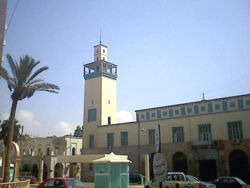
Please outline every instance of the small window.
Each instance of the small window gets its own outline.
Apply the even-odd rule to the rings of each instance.
[[[236,121],[234,122],[229,122],[227,123],[228,127],[228,136],[230,140],[238,139],[242,139],[243,137],[242,122],[240,121]]]
[[[220,104],[216,104],[215,107],[216,110],[220,110]]]
[[[103,57],[104,62],[105,61],[105,57]]]
[[[197,114],[199,113],[199,109],[198,105],[195,105],[194,108],[194,113]]]
[[[155,117],[155,113],[152,113],[152,117]]]
[[[157,110],[157,118],[159,118],[160,120],[161,116],[161,110]]]
[[[192,108],[188,108],[188,113],[192,113]]]
[[[173,117],[173,109],[169,109],[169,116],[172,117]]]
[[[112,148],[114,145],[114,133],[108,133],[107,136],[107,146],[108,148]]]
[[[179,115],[179,110],[175,110],[175,115]]]
[[[243,108],[243,101],[244,100],[240,99],[238,101],[238,108],[241,109]]]
[[[206,110],[205,106],[202,106],[201,109],[201,111],[205,111]]]
[[[235,107],[235,103],[233,102],[231,102],[230,105],[231,108],[234,108]]]
[[[144,114],[141,114],[141,119],[144,119]]]
[[[88,122],[91,122],[96,121],[96,109],[89,109],[88,112]]]
[[[127,146],[128,144],[128,132],[121,132],[121,146]]]
[[[167,116],[167,112],[165,111],[163,111],[163,116]]]
[[[98,56],[97,58],[97,62],[99,60]]]
[[[111,123],[111,117],[108,117],[108,125],[112,124]]]
[[[208,112],[213,112],[213,107],[212,103],[209,103],[208,106]]]
[[[99,53],[99,50],[97,48],[97,53]]]
[[[250,105],[250,100],[247,100],[246,103],[246,105]]]
[[[110,104],[110,100],[108,100],[108,104]]]
[[[103,49],[103,53],[105,53],[105,49]]]
[[[185,107],[182,107],[181,110],[181,115],[184,115],[182,116],[186,115],[186,112]]]
[[[150,120],[150,112],[146,112],[146,120]]]
[[[155,144],[155,129],[149,129],[149,144]]]
[[[89,138],[89,148],[94,148],[94,135],[90,135]]]
[[[223,101],[222,106],[223,104],[223,110],[226,111],[227,109],[227,101]]]

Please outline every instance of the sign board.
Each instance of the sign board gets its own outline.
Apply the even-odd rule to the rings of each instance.
[[[159,153],[155,153],[157,154],[154,154],[153,159],[153,169],[154,177],[156,182],[162,182],[166,179],[167,171],[167,166],[165,158],[164,158],[163,154]]]
[[[158,124],[155,128],[155,148],[156,152],[159,152],[160,144],[160,132]]]

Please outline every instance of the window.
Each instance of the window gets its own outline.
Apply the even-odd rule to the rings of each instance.
[[[184,115],[182,116],[186,115],[186,112],[185,107],[182,107],[181,110],[181,115]]]
[[[230,105],[231,108],[234,108],[235,107],[235,103],[233,102],[231,102]]]
[[[44,185],[44,187],[53,187],[55,182],[55,180],[48,180]]]
[[[150,120],[150,112],[146,112],[146,120]]]
[[[127,146],[128,144],[128,132],[121,132],[121,146]]]
[[[244,100],[240,99],[238,101],[238,108],[241,109],[243,108],[243,101]]]
[[[99,52],[98,48],[97,50],[97,54]]]
[[[194,113],[197,114],[199,113],[199,109],[198,105],[195,105],[194,108]]]
[[[155,113],[152,113],[152,117],[155,117]]]
[[[112,124],[111,123],[111,117],[109,115],[108,120],[108,125]]]
[[[206,110],[205,106],[202,106],[201,109],[201,111],[205,111]]]
[[[241,139],[243,138],[242,123],[241,121],[237,121],[233,122],[229,122],[227,123],[228,127],[228,131],[229,139],[232,140],[237,139]]]
[[[188,113],[192,113],[192,108],[188,108]]]
[[[103,53],[105,53],[105,49],[103,49]]]
[[[89,138],[89,148],[94,148],[95,144],[94,146],[94,135],[90,135]]]
[[[97,62],[99,60],[98,56],[97,58]]]
[[[212,140],[211,125],[209,124],[201,124],[203,125],[198,125],[199,137],[199,141],[210,141]]]
[[[250,105],[250,100],[247,100],[246,103],[246,105]]]
[[[108,133],[107,136],[107,146],[108,148],[112,148],[114,145],[114,133]]]
[[[173,136],[173,143],[180,143],[184,142],[184,128],[182,127],[174,127],[172,128]]]
[[[108,104],[110,104],[110,100],[108,100]]]
[[[167,112],[165,110],[163,113],[163,116],[167,116]]]
[[[96,109],[89,109],[88,112],[88,122],[91,122],[96,121]]]
[[[149,144],[155,144],[155,129],[149,129]]]
[[[179,110],[175,110],[175,115],[178,115],[179,114]]]
[[[169,116],[172,117],[173,117],[173,109],[169,109]]]
[[[50,148],[48,147],[46,153],[48,157],[50,154]]]
[[[144,119],[144,114],[141,114],[141,119]]]
[[[105,61],[105,57],[103,57],[104,62]]]
[[[227,109],[227,101],[223,101],[222,107],[223,105],[223,110],[226,111]]]
[[[208,106],[208,112],[211,112],[209,113],[213,112],[213,107],[212,103],[209,103]]]
[[[220,108],[220,104],[216,104],[215,107],[216,110],[219,110]]]
[[[161,116],[161,110],[157,110],[157,118],[159,118],[160,120]]]

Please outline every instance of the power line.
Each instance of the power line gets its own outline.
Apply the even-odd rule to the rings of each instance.
[[[17,0],[15,6],[13,10],[9,21],[7,27],[8,25],[8,28],[6,32],[7,33],[10,26],[12,22],[13,17],[15,13],[20,0]]]

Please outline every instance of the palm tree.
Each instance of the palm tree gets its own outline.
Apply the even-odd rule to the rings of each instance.
[[[6,80],[9,89],[11,93],[12,103],[9,121],[8,137],[5,149],[4,170],[4,175],[3,182],[9,182],[10,161],[10,157],[11,141],[13,140],[14,126],[15,115],[18,101],[22,100],[27,97],[28,98],[32,97],[36,91],[45,91],[53,93],[58,93],[59,87],[53,84],[43,82],[43,79],[35,79],[40,73],[48,69],[48,67],[44,67],[40,68],[33,73],[32,74],[33,69],[41,62],[35,60],[31,57],[27,55],[20,57],[19,63],[15,60],[8,54],[7,57],[8,62],[12,74],[11,78],[6,70],[0,64],[0,74],[4,80]]]

